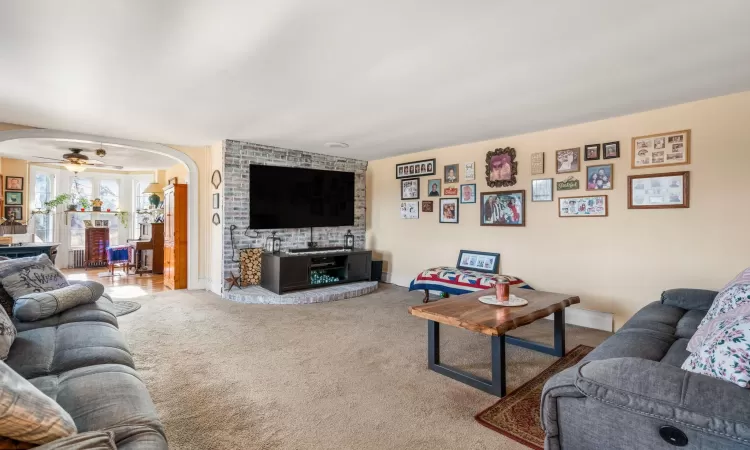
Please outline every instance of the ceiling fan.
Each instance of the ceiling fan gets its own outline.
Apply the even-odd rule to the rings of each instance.
[[[63,164],[66,169],[72,172],[77,173],[82,172],[88,168],[101,168],[122,169],[124,166],[110,165],[106,164],[101,161],[89,159],[89,157],[82,153],[85,149],[77,148],[69,148],[70,153],[66,153],[62,155],[62,159],[52,158],[37,156],[35,158],[51,160]],[[102,157],[106,155],[106,150],[99,148],[96,152],[97,156]]]

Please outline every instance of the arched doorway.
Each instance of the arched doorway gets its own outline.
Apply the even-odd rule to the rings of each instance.
[[[83,143],[105,143],[110,146],[120,146],[160,154],[171,158],[187,166],[189,179],[188,188],[188,203],[196,207],[188,207],[188,289],[202,289],[199,274],[198,259],[199,237],[198,229],[199,223],[197,205],[199,201],[198,182],[199,178],[197,164],[188,155],[166,145],[126,139],[47,129],[14,129],[16,130],[0,131],[0,142],[13,140],[33,138],[56,139],[67,141],[77,141]]]

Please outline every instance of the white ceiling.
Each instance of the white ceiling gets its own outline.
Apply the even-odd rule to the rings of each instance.
[[[0,156],[18,159],[22,159],[40,163],[59,165],[45,158],[51,158],[62,159],[62,155],[71,152],[70,148],[83,148],[83,154],[91,160],[98,161],[108,165],[123,166],[122,170],[131,171],[163,169],[179,164],[179,161],[166,156],[131,147],[103,143],[91,143],[61,139],[29,138],[0,142]],[[99,157],[95,154],[95,150],[103,147],[108,154],[103,157]],[[116,170],[104,166],[105,170]]]
[[[165,1],[7,0],[0,3],[0,121],[173,144],[204,145],[228,138],[365,159],[375,159],[429,148],[505,136],[608,117],[750,89],[750,1],[619,0],[510,1],[492,0],[345,0]],[[325,149],[324,142],[341,141],[351,144],[348,149]]]

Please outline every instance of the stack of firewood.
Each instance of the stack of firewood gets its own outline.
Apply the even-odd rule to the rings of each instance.
[[[241,286],[256,285],[260,284],[261,274],[261,260],[262,248],[250,248],[248,249],[244,249],[240,251],[240,260]]]

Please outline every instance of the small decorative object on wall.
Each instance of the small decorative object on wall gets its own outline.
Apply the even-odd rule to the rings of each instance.
[[[620,148],[619,141],[613,141],[615,142],[603,143],[603,159],[611,159],[620,157]]]
[[[515,149],[507,147],[505,148],[500,148],[487,152],[486,157],[486,181],[489,187],[506,187],[516,185],[517,165],[519,164],[515,161],[516,155]]]
[[[405,179],[401,180],[401,199],[404,200],[419,199],[420,195],[419,186],[419,178],[413,178],[411,179]]]
[[[579,189],[579,181],[570,175],[568,178],[562,181],[556,183],[557,189],[558,191],[567,190],[574,190]]]
[[[396,179],[404,178],[427,176],[436,174],[436,168],[435,159],[429,159],[427,160],[417,161],[399,164],[396,165]]]
[[[353,249],[354,247],[354,236],[351,232],[351,230],[348,230],[346,234],[344,236],[344,248],[347,249]]]
[[[580,147],[576,148],[570,148],[556,151],[556,160],[557,164],[556,171],[557,174],[576,172],[580,171]]]
[[[689,171],[628,176],[628,209],[688,208],[689,207]]]
[[[19,192],[5,191],[5,201],[6,205],[23,205],[23,192]]]
[[[559,217],[604,217],[608,215],[607,198],[606,194],[596,196],[566,197],[558,198],[559,204]]]
[[[460,203],[476,203],[476,184],[464,184],[460,186],[461,194]]]
[[[400,213],[402,219],[419,219],[419,201],[401,201]]]
[[[211,182],[215,189],[218,189],[222,182],[222,178],[221,174],[219,170],[215,170],[212,175]]]
[[[458,164],[452,164],[444,166],[444,181],[447,183],[454,183],[458,182]]]
[[[455,224],[459,223],[459,203],[457,198],[441,198],[439,203],[440,211],[439,209],[440,216],[439,223],[451,223]]]
[[[214,213],[212,217],[212,223],[215,225],[219,225],[221,222],[220,217],[218,213]]]
[[[91,220],[83,220],[85,228],[91,228],[93,225],[93,221]]]
[[[457,268],[465,270],[472,270],[484,273],[491,273],[496,274],[499,272],[500,254],[465,250],[461,249],[459,254]]]
[[[5,219],[10,220],[12,218],[18,221],[23,220],[23,208],[20,206],[6,206],[4,211],[5,215]]]
[[[631,159],[631,167],[636,168],[655,167],[686,164],[690,164],[690,142],[691,130],[684,130],[638,137],[632,138]]]
[[[429,201],[425,200],[426,201],[422,201],[422,212],[433,212],[433,201]]]
[[[544,174],[544,152],[538,152],[536,153],[532,153],[531,158],[531,174],[534,175]]]
[[[218,193],[214,193],[212,197],[213,201],[213,209],[219,209],[220,205],[220,194]]]
[[[611,190],[613,185],[613,164],[601,165],[587,166],[587,190]]]
[[[480,225],[485,226],[525,226],[525,190],[510,191],[486,192],[480,193]]]
[[[439,197],[440,195],[441,184],[441,180],[439,179],[432,179],[428,180],[428,196]]]
[[[450,187],[448,187],[444,188],[443,193],[443,195],[448,196],[457,196],[458,194],[458,188],[454,186]]]
[[[465,182],[466,181],[471,181],[475,180],[475,163],[473,162],[464,163]]]
[[[94,220],[94,226],[97,227],[109,227],[109,220]]]
[[[5,190],[23,190],[24,181],[24,177],[6,176],[6,185]]]
[[[92,209],[95,212],[101,212],[103,203],[100,198],[95,198],[95,199],[91,201]]]
[[[531,200],[535,202],[540,201],[553,201],[553,181],[552,177],[547,179],[538,179],[532,180],[532,198]]]
[[[173,177],[168,179],[168,185],[173,185],[178,184],[178,177]]]
[[[601,144],[591,144],[584,146],[584,158],[586,161],[595,160],[599,160],[600,158]]]

